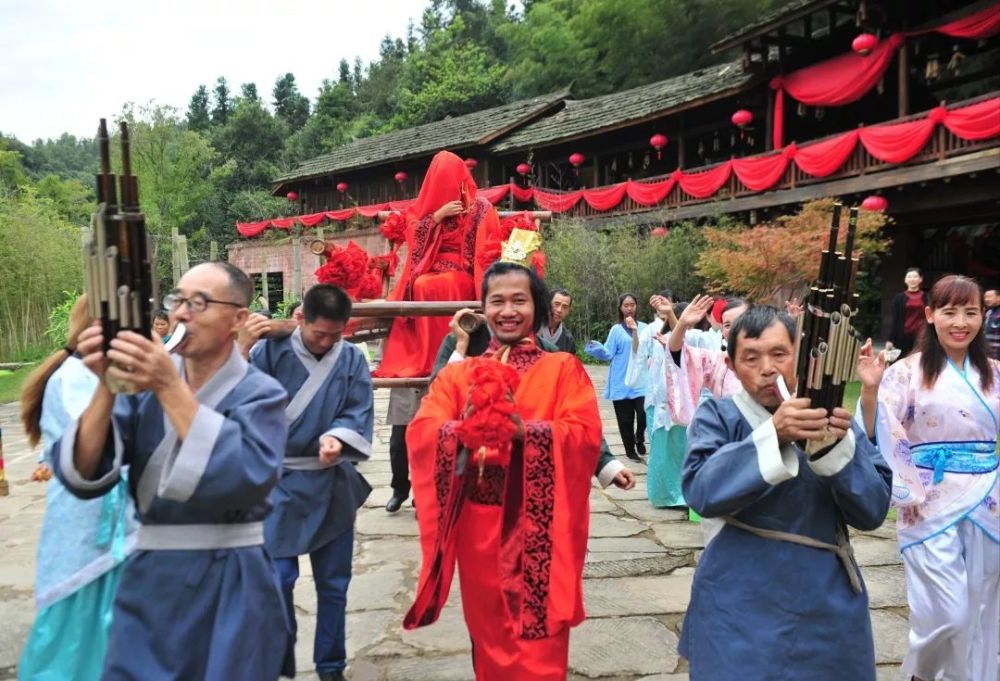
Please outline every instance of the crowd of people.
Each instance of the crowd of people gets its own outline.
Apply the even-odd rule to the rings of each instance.
[[[105,346],[100,321],[89,319],[82,299],[74,308],[66,345],[36,370],[23,391],[23,422],[54,472],[39,549],[37,592],[39,611],[18,668],[21,679],[275,679],[296,674],[294,592],[301,556],[309,555],[318,602],[313,664],[323,681],[346,678],[346,599],[351,577],[356,513],[372,490],[354,464],[370,459],[375,418],[372,377],[431,377],[427,387],[392,388],[388,408],[393,493],[384,510],[395,514],[413,494],[423,559],[414,600],[401,624],[408,629],[431,625],[443,611],[456,568],[478,681],[566,679],[571,628],[585,620],[582,577],[587,548],[591,484],[632,489],[636,474],[613,455],[603,434],[598,397],[567,324],[573,292],[547,286],[526,255],[502,244],[492,264],[479,256],[497,217],[459,158],[442,151],[435,159],[408,220],[406,262],[391,299],[482,301],[448,318],[398,319],[377,365],[344,336],[353,302],[338,286],[314,285],[287,321],[250,313],[253,282],[233,265],[214,261],[191,268],[164,301],[167,317],[150,338],[124,331]],[[1000,624],[1000,496],[997,479],[997,420],[1000,413],[1000,295],[964,275],[941,276],[925,294],[916,270],[906,273],[907,290],[893,305],[893,341],[899,360],[866,342],[857,364],[860,403],[828,411],[780,390],[794,385],[797,306],[695,295],[687,303],[666,287],[644,303],[624,292],[607,341],[583,343],[587,355],[611,363],[603,397],[612,402],[626,459],[647,464],[647,498],[656,507],[689,508],[702,521],[707,545],[696,570],[679,646],[693,681],[756,679],[875,681],[876,665],[867,590],[851,549],[849,531],[879,528],[894,504],[910,609],[910,639],[904,669],[917,680],[996,681]],[[172,355],[160,341],[180,322],[186,333]],[[133,385],[132,394],[112,394],[106,378]],[[833,442],[807,455],[807,442]]]

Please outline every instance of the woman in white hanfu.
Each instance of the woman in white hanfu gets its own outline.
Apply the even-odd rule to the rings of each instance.
[[[869,437],[875,437],[880,450],[894,471],[893,502],[898,508],[897,531],[906,574],[910,612],[909,650],[902,667],[917,680],[998,681],[998,637],[1000,626],[1000,494],[998,490],[997,443],[1000,408],[1000,362],[988,359],[983,329],[983,297],[979,285],[968,277],[952,275],[940,279],[932,288],[916,352],[883,372],[882,360],[866,356],[858,366],[863,385],[861,409]]]

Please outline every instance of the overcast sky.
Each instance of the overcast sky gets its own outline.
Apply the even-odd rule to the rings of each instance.
[[[426,0],[132,0],[0,0],[0,131],[26,142],[67,132],[79,136],[93,137],[99,117],[113,118],[127,101],[144,103],[152,99],[186,110],[190,97],[200,83],[211,88],[219,75],[226,77],[235,95],[243,82],[254,82],[267,102],[276,77],[287,72],[294,72],[300,91],[314,101],[321,79],[337,77],[339,59],[361,56],[365,63],[377,57],[379,40],[387,33],[401,38],[411,17],[418,24]]]

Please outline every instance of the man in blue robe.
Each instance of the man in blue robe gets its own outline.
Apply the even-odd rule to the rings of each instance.
[[[318,600],[314,656],[317,673],[323,681],[342,680],[346,662],[345,624],[347,591],[351,576],[355,516],[372,489],[352,464],[370,458],[374,416],[372,381],[364,352],[341,338],[351,312],[351,300],[341,288],[328,285],[315,285],[303,296],[303,321],[289,337],[259,341],[249,357],[254,366],[277,379],[291,397],[285,412],[289,430],[282,475],[270,499],[275,507],[264,523],[267,550],[274,556],[294,632],[293,588],[299,575],[299,555],[309,554]]]
[[[188,332],[173,359],[161,343],[127,331],[119,333],[105,354],[99,321],[81,334],[78,349],[85,364],[101,378],[131,383],[139,392],[114,396],[103,379],[83,415],[71,422],[53,450],[54,470],[67,488],[82,498],[94,498],[113,490],[124,465],[131,465],[128,482],[141,524],[135,551],[126,562],[116,598],[103,678],[109,680],[175,681],[179,679],[233,679],[265,681],[277,680],[290,642],[290,630],[274,568],[263,546],[263,519],[271,508],[268,498],[278,479],[287,429],[284,413],[286,393],[276,381],[246,364],[235,346],[235,334],[245,321],[254,287],[244,272],[226,263],[205,263],[188,271],[165,301],[173,322],[183,322]]]
[[[892,473],[873,444],[845,409],[814,409],[807,398],[780,399],[778,377],[794,387],[794,323],[789,316],[770,306],[752,306],[732,325],[726,359],[743,386],[735,396],[708,400],[698,408],[688,431],[688,448],[683,473],[683,493],[690,506],[703,516],[721,518],[726,525],[707,547],[696,570],[679,652],[690,661],[690,681],[729,681],[733,679],[766,679],[770,681],[875,681],[876,671],[867,592],[848,543],[847,526],[869,531],[882,524],[889,506]],[[809,458],[796,441],[825,439],[831,434],[838,440],[833,446]]]

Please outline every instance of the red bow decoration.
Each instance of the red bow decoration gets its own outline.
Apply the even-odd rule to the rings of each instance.
[[[354,300],[380,298],[382,293],[383,270],[389,271],[391,277],[398,259],[393,253],[373,258],[362,248],[351,240],[345,248],[331,245],[327,249],[327,262],[315,271],[318,283],[334,285],[343,289]]]
[[[471,366],[472,383],[468,403],[468,413],[457,429],[458,436],[463,445],[471,452],[478,455],[481,476],[486,461],[499,465],[506,465],[509,461],[512,441],[517,431],[517,427],[511,417],[517,412],[511,397],[519,385],[519,377],[514,368],[493,359],[479,357],[466,360]]]

